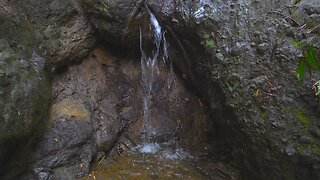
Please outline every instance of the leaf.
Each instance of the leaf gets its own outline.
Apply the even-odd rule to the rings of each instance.
[[[213,48],[215,45],[215,41],[212,39],[207,39],[205,42],[206,47],[211,48]]]
[[[317,58],[316,51],[316,49],[312,46],[308,46],[306,52],[305,57],[306,55],[306,59],[309,65],[313,68],[320,69],[320,64]]]
[[[305,69],[305,62],[302,58],[299,62],[298,67],[297,65],[297,69],[296,71],[298,80],[302,83],[304,77]]]
[[[291,44],[291,45],[299,48],[303,48],[303,46],[298,40],[294,40]]]

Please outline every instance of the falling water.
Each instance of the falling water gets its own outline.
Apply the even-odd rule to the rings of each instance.
[[[151,108],[152,106],[152,99],[154,95],[154,91],[155,91],[154,87],[158,78],[160,77],[159,66],[169,66],[169,71],[170,75],[167,77],[172,77],[172,62],[169,61],[168,54],[168,46],[167,42],[165,38],[165,34],[157,19],[153,13],[147,8],[150,17],[150,21],[149,28],[153,42],[153,47],[150,51],[149,47],[145,48],[143,47],[144,35],[143,33],[149,33],[147,32],[142,32],[140,27],[140,44],[141,58],[142,80],[143,90],[144,94],[143,99],[143,106],[144,120],[142,129],[143,137],[144,144],[148,147],[153,147],[151,142],[152,137],[156,134],[155,128],[154,128],[151,120],[152,116]],[[141,150],[145,150],[145,147],[142,147]],[[148,152],[149,150],[144,151]]]

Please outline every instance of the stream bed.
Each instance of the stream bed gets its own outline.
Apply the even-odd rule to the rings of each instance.
[[[230,165],[226,165],[225,163],[217,162],[208,157],[202,156],[194,157],[181,149],[172,150],[167,149],[152,153],[146,153],[135,151],[127,152],[115,158],[104,158],[94,165],[91,172],[88,176],[81,178],[81,180],[95,180],[118,179],[134,179],[138,180],[161,179],[214,179],[218,180],[231,179],[238,179],[239,173]]]
[[[103,164],[96,166],[92,172],[88,176],[83,178],[83,180],[98,179],[98,180],[113,179],[207,179],[208,177],[199,170],[191,160],[178,160],[162,159],[158,157],[149,155],[137,154],[127,154],[118,158],[112,162],[107,166]]]

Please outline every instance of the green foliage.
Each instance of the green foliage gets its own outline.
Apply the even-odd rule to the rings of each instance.
[[[213,39],[206,39],[205,44],[207,47],[212,48],[214,47],[215,43]]]
[[[260,118],[261,122],[265,122],[263,121],[267,120],[268,116],[268,112],[266,111],[262,111],[258,114],[260,114]]]
[[[296,111],[295,114],[299,122],[305,127],[309,127],[311,124],[311,122],[309,118],[301,111]]]
[[[209,34],[206,34],[203,36],[204,40],[204,45],[208,48],[213,48],[215,45],[216,44],[214,40],[211,38]]]
[[[303,51],[303,56],[304,57],[300,58],[296,71],[297,77],[300,82],[302,82],[305,75],[306,68],[307,69],[308,69],[311,76],[312,71],[316,70],[320,70],[320,63],[315,46],[311,44],[303,44],[296,40],[292,42],[292,45],[297,47]]]

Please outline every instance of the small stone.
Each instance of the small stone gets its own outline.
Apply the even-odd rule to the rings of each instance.
[[[30,63],[29,65],[28,61],[21,59],[20,62],[20,64],[22,68],[26,69],[30,68]]]
[[[258,54],[262,55],[265,54],[268,49],[269,45],[266,43],[263,43],[259,44],[256,50],[257,50]]]
[[[232,55],[236,56],[237,55],[241,54],[242,50],[242,47],[241,43],[237,42],[235,46],[233,47],[231,51]]]
[[[48,172],[40,172],[37,174],[39,179],[49,179],[50,173]]]
[[[282,101],[285,105],[289,105],[293,103],[295,101],[291,98],[287,97],[283,97],[282,100]]]
[[[273,123],[272,121],[272,126],[277,127],[281,127],[281,124],[278,122],[274,121]]]
[[[179,23],[178,19],[174,18],[172,18],[172,22]]]
[[[252,82],[256,85],[260,85],[263,84],[266,80],[265,76],[262,75],[257,77],[253,79],[252,78]]]
[[[216,56],[218,60],[223,61],[224,61],[224,57],[222,53],[217,53]]]
[[[294,155],[296,151],[295,150],[290,144],[289,146],[285,147],[284,152],[289,156],[290,156]]]

